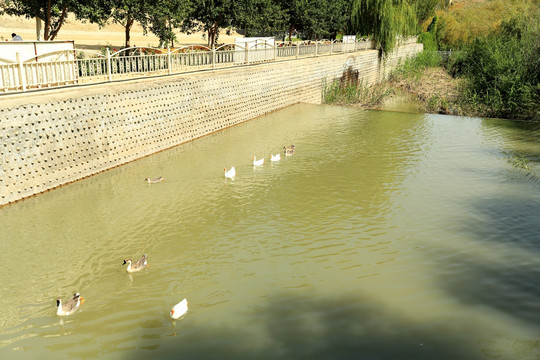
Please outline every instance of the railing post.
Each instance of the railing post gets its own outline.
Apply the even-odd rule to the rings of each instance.
[[[331,39],[330,48],[330,56],[332,54],[333,50],[333,42]]]
[[[274,61],[277,61],[277,48],[275,40],[274,39],[274,44],[273,44],[274,46],[273,51],[274,51],[273,55]]]
[[[167,46],[167,60],[168,74],[171,75],[172,73],[172,66],[171,55],[171,51],[170,46]]]
[[[215,44],[212,44],[212,69],[215,70],[216,66],[216,53]]]
[[[109,48],[107,46],[106,50],[107,62],[107,69],[108,79],[110,83],[112,80],[111,63],[111,57]]]
[[[22,88],[23,93],[25,90],[26,92],[26,76],[24,68],[23,63],[20,57],[20,53],[18,51],[16,54],[16,58],[18,65],[18,70],[19,82]]]
[[[300,47],[300,43],[298,41],[297,43],[296,54],[296,58],[300,57],[299,56],[300,50],[299,52]]]
[[[318,41],[316,41],[315,44],[315,56],[319,55],[318,54]]]
[[[245,63],[248,64],[249,64],[249,46],[248,42],[245,42]]]

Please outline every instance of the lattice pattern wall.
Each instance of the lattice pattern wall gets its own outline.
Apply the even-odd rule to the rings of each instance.
[[[172,77],[58,90],[6,97],[0,103],[0,206],[114,167],[299,102],[321,103],[323,81],[340,77],[349,66],[369,83],[374,83],[384,76],[404,57],[421,51],[421,44],[405,45],[387,59],[386,66],[380,64],[376,50],[246,67],[222,71],[187,74]]]

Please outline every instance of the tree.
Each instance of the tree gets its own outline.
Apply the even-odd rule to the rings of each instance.
[[[235,0],[193,0],[190,10],[182,24],[182,30],[188,33],[195,31],[203,31],[206,33],[209,47],[216,43],[221,29],[226,28],[230,30],[233,25],[236,21],[235,16]]]
[[[160,46],[168,45],[170,42],[173,47],[176,39],[174,29],[179,28],[184,20],[186,19],[191,4],[190,0],[160,0],[160,6],[155,6],[148,9],[148,29],[160,39]]]
[[[93,22],[101,23],[106,17],[102,11],[102,7],[98,5],[98,0],[5,0],[0,3],[1,8],[4,13],[14,16],[23,16],[29,18],[38,18],[44,21],[44,40],[54,40],[57,36],[63,24],[66,22],[68,13],[74,13],[80,19],[87,19]]]
[[[130,32],[135,21],[138,21],[142,26],[145,33],[147,32],[148,26],[148,17],[147,15],[152,5],[149,0],[111,0],[104,5],[110,7],[111,11],[110,16],[114,22],[123,26],[125,34],[125,47],[131,47],[130,38]]]
[[[273,36],[284,33],[286,27],[286,12],[280,7],[278,3],[273,0],[241,0],[236,3],[234,25],[244,31],[246,37],[261,36]]]
[[[351,24],[356,33],[364,35],[371,35],[384,54],[388,53],[394,48],[398,36],[406,36],[414,34],[416,29],[416,15],[413,6],[405,0],[353,0],[351,11]]]
[[[294,30],[302,32],[304,28],[304,22],[306,18],[306,9],[309,4],[307,0],[276,0],[280,7],[284,12],[287,25],[287,30],[289,39],[291,39],[292,33]]]
[[[441,0],[412,0],[411,3],[414,7],[418,24],[422,23],[435,15],[435,11],[438,6],[442,6]]]
[[[349,6],[350,2],[346,0],[315,0],[310,2],[310,6],[305,7],[305,11],[302,15],[303,19],[299,22],[303,23],[302,29],[303,33],[309,38],[314,39],[328,38],[335,39],[338,33],[345,31],[350,12]]]

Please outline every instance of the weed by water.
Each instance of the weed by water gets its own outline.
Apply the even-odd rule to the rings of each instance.
[[[516,168],[521,169],[527,172],[525,176],[530,180],[536,182],[540,181],[540,177],[530,166],[530,160],[521,154],[513,154],[507,153],[507,160],[510,164]]]
[[[393,90],[384,85],[376,85],[369,87],[366,85],[362,79],[359,83],[353,82],[343,82],[339,80],[335,80],[331,84],[323,86],[323,100],[325,104],[353,105],[370,108],[375,107],[381,104],[387,96],[393,93]]]

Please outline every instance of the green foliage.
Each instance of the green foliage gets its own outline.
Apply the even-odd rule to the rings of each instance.
[[[426,33],[421,33],[418,37],[418,42],[423,44],[424,46],[424,51],[436,51],[438,50],[438,46],[434,34],[430,32],[424,32]]]
[[[190,0],[161,0],[160,5],[148,9],[148,29],[160,39],[160,46],[164,47],[169,45],[174,47],[174,41],[176,40],[176,36],[174,30],[180,27],[184,19],[186,18],[189,7],[191,5]]]
[[[301,21],[303,25],[302,32],[308,39],[320,39],[324,38],[335,39],[338,33],[345,31],[350,12],[349,7],[351,3],[347,0],[312,0],[306,8]]]
[[[432,19],[432,20],[428,27],[427,28],[426,32],[434,34],[436,33],[437,25],[438,16],[437,18],[436,14]]]
[[[388,95],[392,94],[392,90],[383,85],[376,85],[369,87],[361,81],[359,82],[344,82],[337,80],[328,85],[324,84],[323,89],[323,102],[326,104],[349,105],[354,105],[371,108],[380,105]]]
[[[519,19],[512,19],[504,23],[499,32],[475,40],[465,48],[465,52],[459,58],[452,61],[451,66],[452,73],[465,75],[468,79],[468,85],[464,96],[487,106],[489,110],[488,116],[496,117],[540,120],[540,27],[538,23],[533,23]]]
[[[29,18],[38,17],[44,21],[44,40],[54,40],[58,34],[62,26],[66,21],[69,13],[74,13],[78,19],[86,19],[93,22],[102,23],[107,16],[102,9],[103,8],[100,0],[52,0],[48,1],[36,0],[8,0],[4,1],[0,1],[0,12],[10,15],[17,16],[23,16]]]
[[[392,72],[391,77],[394,80],[398,78],[407,79],[419,80],[425,69],[432,67],[436,67],[441,65],[441,57],[438,51],[428,51],[424,50],[423,52],[414,57],[408,58],[401,64]]]
[[[370,34],[380,47],[383,53],[388,53],[395,47],[398,36],[407,36],[415,33],[417,20],[414,5],[405,0],[352,0],[351,24],[356,33],[365,34]]]
[[[284,32],[286,32],[288,38],[294,30],[300,32],[304,38],[310,39],[335,38],[338,33],[348,30],[347,26],[349,22],[351,1],[345,0],[271,0],[277,3],[284,12],[285,18],[285,25]]]
[[[125,47],[131,47],[130,38],[130,31],[136,20],[141,24],[145,32],[148,30],[148,19],[147,15],[153,6],[149,0],[108,0],[103,3],[111,8],[110,16],[114,22],[123,26],[125,30]]]
[[[235,12],[236,10],[235,25],[243,31],[246,37],[269,36],[275,36],[284,33],[287,27],[287,20],[286,11],[282,9],[276,1],[272,0],[243,0],[236,3]]]
[[[518,153],[514,154],[508,153],[507,156],[507,162],[514,167],[518,169],[524,170],[526,173],[526,177],[530,180],[536,182],[540,181],[540,177],[535,170],[530,167],[530,160],[523,155]]]
[[[415,7],[416,16],[418,24],[422,23],[435,15],[435,11],[441,1],[439,0],[418,0],[409,2]]]
[[[237,22],[235,8],[236,3],[235,0],[193,0],[190,10],[187,15],[182,24],[182,30],[188,33],[195,31],[204,31],[207,35],[208,46],[211,46],[216,43],[221,29],[231,29],[233,25]]]
[[[529,19],[528,21],[539,23],[538,16],[532,16],[540,6],[540,1],[536,0],[491,0],[487,1],[470,1],[464,5],[463,2],[453,5],[446,11],[441,10],[437,11],[438,18],[436,31],[440,49],[445,50],[450,49],[454,51],[467,46],[477,38],[486,36],[498,31],[502,23],[508,22],[508,19],[516,18]]]

